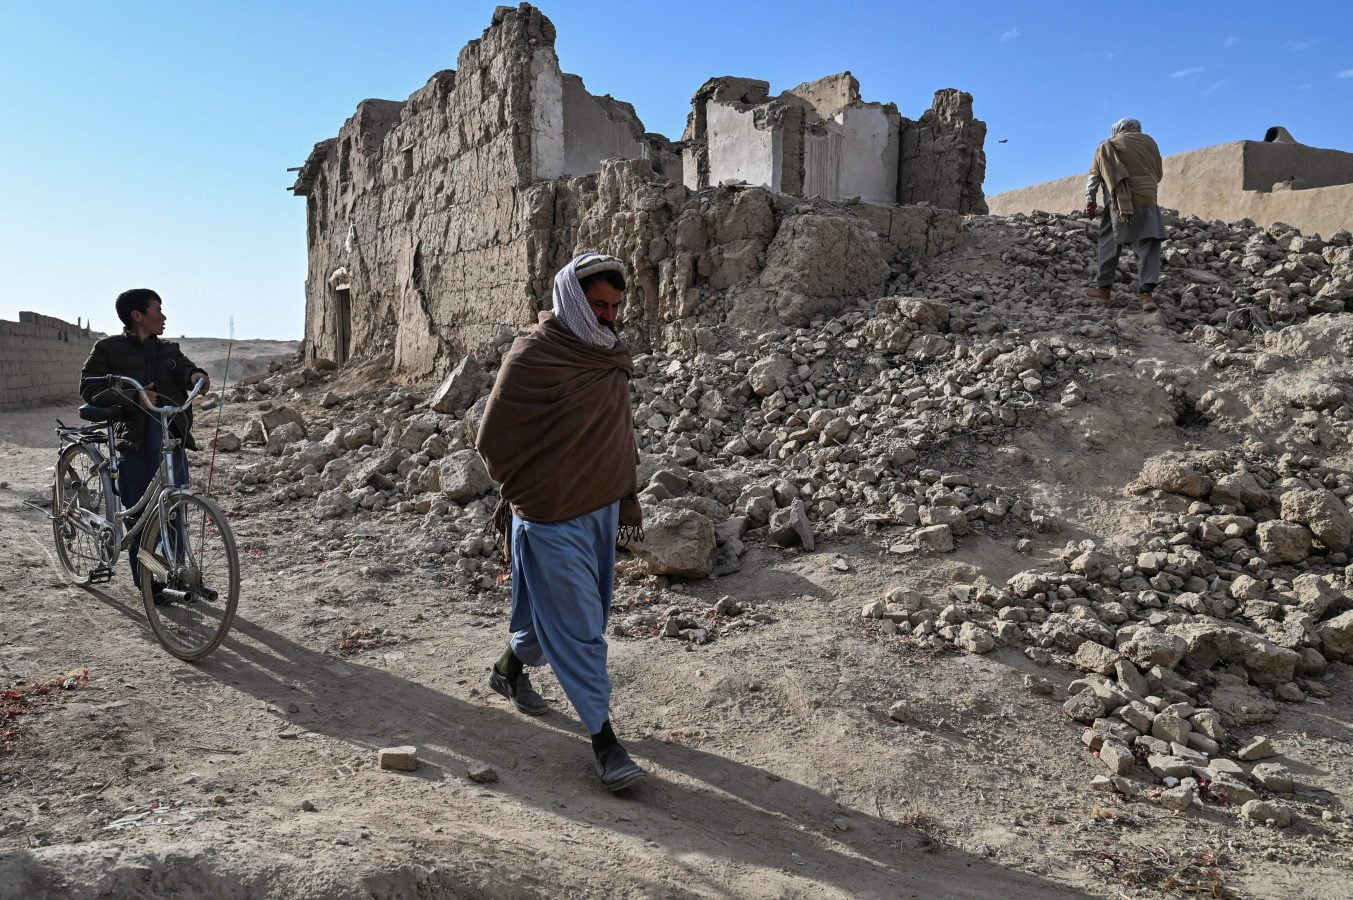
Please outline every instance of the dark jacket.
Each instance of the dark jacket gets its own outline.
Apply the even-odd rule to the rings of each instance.
[[[134,378],[144,386],[154,385],[153,390],[159,395],[161,404],[180,404],[192,388],[192,375],[198,372],[207,373],[185,356],[177,343],[163,341],[153,335],[143,342],[128,330],[122,334],[106,337],[96,343],[81,371],[81,396],[87,402],[99,405],[123,407],[124,411],[116,429],[118,448],[124,451],[134,451],[140,448],[148,421],[158,423],[158,419],[140,407],[138,398],[129,388],[123,387],[122,394],[98,385],[84,385],[83,378],[113,374]],[[175,417],[170,428],[189,450],[200,449],[191,434],[192,410],[188,409]]]

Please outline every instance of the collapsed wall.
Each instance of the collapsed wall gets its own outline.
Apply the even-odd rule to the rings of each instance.
[[[554,48],[555,28],[541,12],[524,4],[497,8],[490,28],[460,51],[457,70],[440,72],[405,102],[364,100],[334,138],[315,145],[292,190],[307,199],[306,357],[337,361],[390,353],[396,371],[411,378],[443,372],[465,353],[482,353],[503,333],[529,323],[548,305],[552,274],[581,248],[613,253],[630,265],[634,283],[627,314],[627,339],[641,349],[656,341],[689,343],[695,320],[746,325],[801,324],[849,304],[881,296],[885,287],[952,240],[971,190],[955,188],[953,203],[898,207],[900,185],[926,180],[900,173],[897,164],[826,166],[842,149],[870,142],[883,160],[902,158],[904,135],[896,108],[858,102],[858,86],[848,74],[794,88],[801,140],[814,164],[788,181],[687,190],[682,156],[694,151],[646,132],[630,104],[589,94],[580,78],[561,72]],[[969,101],[912,143],[932,147],[940,134],[956,153],[955,120],[981,148]],[[871,177],[885,186],[879,190],[860,188]]]
[[[853,198],[883,204],[926,202],[959,212],[983,214],[987,211],[981,187],[985,174],[985,124],[973,116],[971,95],[950,88],[936,92],[933,107],[916,122],[901,116],[895,104],[862,101],[858,81],[848,71],[800,85],[771,98],[768,82],[736,77],[711,78],[695,95],[682,143],[685,184],[695,190],[735,180],[763,186],[777,192],[832,200]]]
[[[19,313],[19,322],[0,321],[0,409],[14,409],[73,402],[78,398],[79,373],[94,343],[101,335],[83,326],[40,314],[25,311]]]
[[[1240,141],[1212,146],[1165,157],[1159,190],[1160,204],[1186,215],[1229,222],[1249,219],[1265,227],[1285,222],[1307,233],[1330,237],[1342,229],[1353,229],[1353,153],[1295,143],[1283,128],[1269,130],[1282,133],[1286,140]],[[999,194],[989,199],[993,214],[1010,215],[1038,210],[1068,212],[1083,207],[1086,175],[1075,175]]]

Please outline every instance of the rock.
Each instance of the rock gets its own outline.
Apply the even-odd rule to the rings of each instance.
[[[1310,554],[1312,543],[1312,534],[1305,526],[1273,520],[1258,524],[1257,531],[1260,552],[1270,564],[1279,564],[1302,561]]]
[[[471,448],[452,453],[440,460],[439,467],[441,491],[449,499],[459,504],[476,499],[493,490],[495,486],[477,452]]]
[[[971,622],[965,622],[960,626],[958,634],[954,641],[957,646],[970,653],[977,654],[983,654],[989,652],[995,648],[995,640],[990,632]]]
[[[1193,773],[1193,766],[1190,761],[1168,754],[1160,754],[1152,753],[1147,760],[1147,765],[1152,773],[1161,778],[1181,778],[1190,777]]]
[[[777,505],[773,488],[766,484],[753,484],[744,488],[734,504],[734,511],[746,517],[752,526],[760,526],[768,523],[771,515],[775,512]]]
[[[1290,681],[1300,658],[1299,654],[1240,627],[1202,616],[1192,621],[1169,626],[1169,633],[1184,639],[1186,646],[1184,661],[1196,670],[1208,669],[1220,662],[1233,662],[1242,664],[1255,684],[1273,684]]]
[[[287,421],[268,431],[268,435],[266,443],[266,451],[271,455],[280,455],[288,445],[305,440],[306,434],[305,429],[300,425],[293,422]]]
[[[457,413],[472,404],[488,382],[488,377],[474,360],[467,356],[457,365],[434,393],[430,400],[430,407],[435,412],[443,414]]]
[[[1292,816],[1290,808],[1282,804],[1257,799],[1253,799],[1242,803],[1240,813],[1243,818],[1279,827],[1287,827],[1291,824]]]
[[[467,772],[468,778],[472,781],[478,783],[495,783],[500,779],[495,769],[490,766],[483,764],[469,766]]]
[[[1133,663],[1126,659],[1119,658],[1114,665],[1114,670],[1118,684],[1124,689],[1145,698],[1150,692],[1147,680]]]
[[[803,501],[796,499],[789,507],[777,510],[771,514],[769,522],[769,536],[775,544],[785,547],[800,544],[808,551],[814,550],[815,546],[813,531]]]
[[[1320,652],[1327,660],[1339,662],[1353,662],[1353,609],[1332,618],[1318,627],[1317,632],[1321,643]]]
[[[711,555],[715,547],[715,530],[712,520],[695,510],[660,506],[644,508],[644,541],[630,543],[627,548],[644,561],[651,575],[674,575],[691,578],[704,578],[710,573]]]
[[[1192,729],[1216,741],[1224,741],[1227,736],[1227,732],[1221,720],[1221,715],[1214,709],[1204,709],[1196,712],[1190,719],[1190,724]]]
[[[418,416],[408,420],[403,430],[395,441],[394,446],[411,454],[419,451],[427,440],[437,432],[437,422],[434,417],[424,416]]]
[[[783,356],[776,355],[760,359],[750,367],[747,377],[754,393],[759,397],[766,397],[789,385],[794,368],[792,361]]]
[[[926,506],[920,512],[921,523],[926,526],[944,525],[948,527],[954,536],[961,536],[967,534],[969,530],[967,517],[962,510],[951,506],[938,506],[934,507]]]
[[[1168,453],[1147,459],[1134,487],[1140,492],[1153,489],[1197,498],[1205,496],[1211,490],[1213,482],[1210,478],[1192,466],[1177,454]]]
[[[1213,708],[1230,727],[1260,724],[1270,721],[1277,716],[1277,706],[1273,701],[1251,686],[1244,684],[1230,684],[1214,689],[1210,699]]]
[[[1232,581],[1229,587],[1229,593],[1231,597],[1242,602],[1262,599],[1267,591],[1267,584],[1260,580],[1241,573]]]
[[[1291,771],[1279,763],[1262,763],[1255,766],[1251,772],[1251,777],[1258,786],[1266,790],[1277,793],[1288,793],[1293,791],[1294,783]]]
[[[1028,599],[1047,590],[1048,583],[1045,577],[1033,571],[1025,571],[1016,574],[1007,581],[1007,585],[1016,597]]]
[[[1107,676],[1114,674],[1116,665],[1122,657],[1119,653],[1093,641],[1086,641],[1079,646],[1073,658],[1073,662],[1084,671],[1093,672]]]
[[[1187,720],[1163,712],[1156,715],[1153,720],[1151,732],[1153,737],[1173,743],[1186,744],[1191,729]]]
[[[417,747],[409,745],[383,748],[378,751],[378,762],[381,769],[401,771],[414,771],[418,768]]]
[[[1124,776],[1131,774],[1135,765],[1135,759],[1131,751],[1124,744],[1111,740],[1106,740],[1099,749],[1099,759],[1115,774]]]
[[[1182,784],[1161,792],[1158,799],[1162,806],[1176,812],[1182,812],[1188,809],[1192,804],[1196,793],[1192,786]]]
[[[1121,653],[1137,664],[1145,668],[1160,666],[1166,668],[1173,667],[1182,659],[1186,650],[1186,643],[1181,637],[1147,628],[1137,630],[1124,644],[1118,648]]]
[[[357,504],[351,497],[339,489],[336,488],[322,493],[317,497],[314,509],[315,518],[320,521],[337,518],[350,514],[356,510]]]
[[[1051,695],[1055,690],[1055,684],[1048,679],[1027,674],[1023,676],[1023,685],[1031,694],[1044,696]]]
[[[1240,760],[1251,761],[1268,758],[1276,755],[1276,751],[1271,742],[1266,736],[1260,736],[1253,739],[1238,751],[1236,755]]]
[[[1248,472],[1237,472],[1217,478],[1208,500],[1215,506],[1227,505],[1253,511],[1271,508],[1274,504],[1271,496],[1260,485],[1254,475]]]
[[[1087,724],[1091,724],[1098,718],[1105,716],[1108,710],[1106,702],[1093,691],[1089,690],[1084,690],[1070,697],[1063,705],[1063,710],[1066,715],[1073,720]]]
[[[242,446],[241,438],[234,434],[229,432],[222,432],[216,439],[216,449],[225,453],[231,453],[239,451]]]
[[[1329,490],[1296,490],[1283,493],[1281,500],[1281,516],[1287,522],[1306,526],[1327,550],[1339,552],[1348,549],[1353,532],[1353,519],[1341,499]]]
[[[263,413],[259,420],[262,428],[264,440],[271,443],[274,431],[286,424],[293,424],[297,426],[303,437],[306,429],[305,421],[300,413],[292,407],[278,405]]]
[[[912,538],[918,548],[924,550],[934,552],[951,552],[954,548],[954,534],[948,525],[935,525],[918,529],[913,533]]]
[[[302,811],[309,812],[313,812],[317,811],[317,806],[310,800],[305,798],[302,802],[300,807]]]
[[[1233,806],[1239,806],[1257,798],[1257,793],[1243,782],[1233,776],[1223,773],[1214,771],[1214,777],[1208,788],[1213,795],[1220,797]]]
[[[910,703],[906,700],[898,700],[890,707],[888,712],[889,718],[895,721],[903,723],[908,723],[912,721],[914,716]]]

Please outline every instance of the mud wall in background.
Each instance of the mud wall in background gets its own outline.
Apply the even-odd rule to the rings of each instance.
[[[19,312],[19,322],[0,321],[0,409],[14,409],[66,403],[79,405],[79,374],[95,341],[102,335],[62,320],[29,312]]]
[[[1200,218],[1233,222],[1248,218],[1265,227],[1282,221],[1308,234],[1318,234],[1327,239],[1340,229],[1353,229],[1353,184],[1332,183],[1341,177],[1353,183],[1353,154],[1300,145],[1239,141],[1168,156],[1163,161],[1164,176],[1159,191],[1161,205]],[[988,198],[992,214],[1006,215],[1037,210],[1065,213],[1083,208],[1086,177],[1084,173],[1003,193]],[[1264,190],[1246,189],[1247,184],[1264,184]]]

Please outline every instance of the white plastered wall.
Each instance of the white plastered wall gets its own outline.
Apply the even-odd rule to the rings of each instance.
[[[753,110],[740,110],[735,107],[709,100],[706,106],[706,130],[708,150],[710,184],[715,185],[728,181],[741,181],[753,185],[764,186],[774,191],[781,191],[782,140],[779,128],[763,129],[756,127]]]

